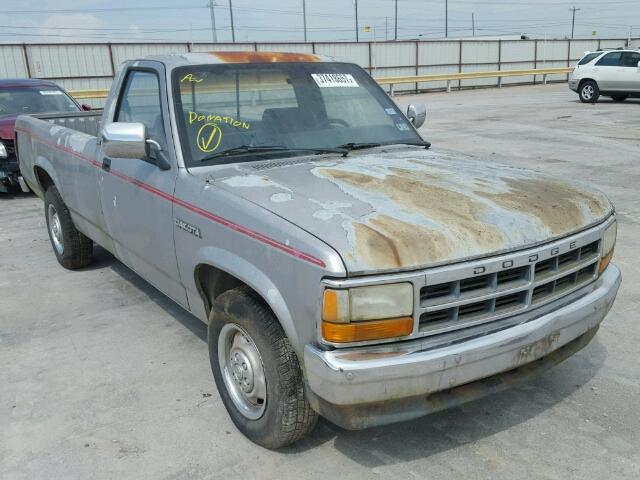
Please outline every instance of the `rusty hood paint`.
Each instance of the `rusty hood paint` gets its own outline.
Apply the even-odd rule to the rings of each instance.
[[[606,197],[590,187],[517,168],[479,161],[455,153],[402,147],[389,147],[358,154],[354,152],[346,158],[333,156],[311,157],[220,166],[201,174],[215,185],[257,204],[313,234],[335,249],[342,257],[348,272],[352,275],[417,269],[481,257],[528,247],[563,237],[601,222],[612,213],[613,207]]]

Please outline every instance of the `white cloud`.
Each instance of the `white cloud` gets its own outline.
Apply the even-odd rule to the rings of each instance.
[[[92,14],[88,13],[66,14],[50,14],[37,30],[38,34],[51,36],[51,40],[55,42],[101,41],[100,39],[104,37],[105,41],[109,39],[109,31],[99,30],[108,28],[107,24]]]

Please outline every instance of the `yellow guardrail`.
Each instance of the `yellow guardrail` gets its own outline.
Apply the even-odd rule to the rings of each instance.
[[[78,100],[90,98],[107,98],[109,91],[109,89],[96,89],[94,90],[70,90],[69,92],[71,96]]]
[[[447,81],[447,92],[451,89],[451,81],[470,79],[493,78],[498,78],[498,87],[502,84],[501,79],[504,77],[527,76],[542,76],[544,84],[547,84],[547,75],[566,74],[573,71],[573,67],[554,67],[552,68],[531,69],[509,70],[468,72],[434,74],[411,76],[402,76],[377,78],[376,81],[381,85],[389,85],[390,94],[393,94],[393,87],[395,84],[412,83],[418,83],[438,81]]]
[[[393,87],[395,84],[412,83],[419,83],[439,81],[447,81],[447,91],[450,91],[450,82],[452,81],[468,79],[499,78],[498,86],[501,86],[501,80],[503,77],[526,76],[543,76],[543,83],[547,83],[547,75],[567,74],[573,71],[572,67],[570,67],[511,70],[489,71],[448,73],[410,76],[383,77],[374,79],[381,85],[389,85],[390,94],[393,94]],[[106,98],[109,92],[109,89],[97,89],[93,90],[71,90],[70,93],[75,99],[101,98]]]

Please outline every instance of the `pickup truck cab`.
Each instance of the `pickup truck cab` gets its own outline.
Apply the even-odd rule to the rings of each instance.
[[[480,162],[455,153],[431,150],[415,129],[424,121],[425,109],[410,106],[407,117],[362,68],[315,55],[278,53],[212,52],[160,56],[126,62],[116,76],[102,116],[18,117],[16,129],[21,171],[29,184],[44,200],[46,221],[54,253],[64,268],[80,268],[90,263],[94,241],[113,253],[117,258],[207,324],[210,361],[218,391],[235,425],[251,440],[273,449],[300,439],[313,429],[319,413],[344,428],[355,429],[410,419],[505,388],[566,358],[588,343],[614,301],[622,277],[611,261],[616,237],[616,217],[607,197],[587,186],[512,167]]]
[[[595,103],[600,96],[607,96],[620,103],[630,97],[640,97],[640,51],[629,49],[616,49],[614,50],[600,50],[593,52],[587,52],[576,65],[569,79],[569,88],[576,92],[583,103]]]

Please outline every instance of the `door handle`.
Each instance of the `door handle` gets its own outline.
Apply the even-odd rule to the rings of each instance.
[[[105,157],[103,158],[102,169],[107,172],[111,171],[110,170],[111,164],[111,159],[107,157]]]

